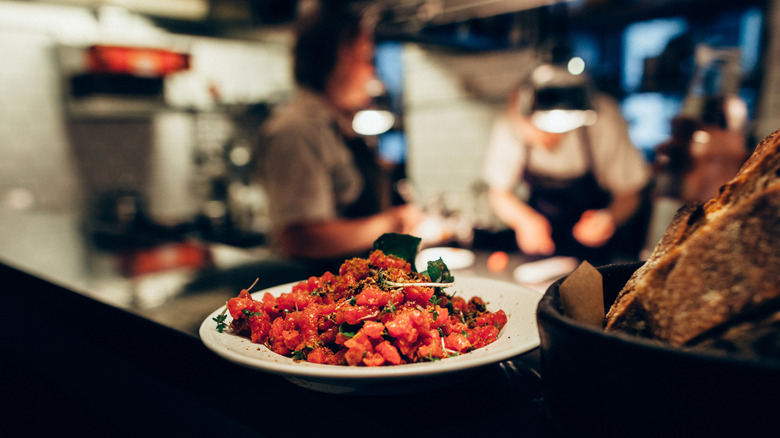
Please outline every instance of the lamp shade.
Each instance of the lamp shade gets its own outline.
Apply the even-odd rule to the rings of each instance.
[[[595,123],[596,114],[592,107],[588,85],[584,77],[570,73],[565,67],[549,64],[543,64],[535,69],[531,77],[531,85],[533,89],[533,96],[529,115],[532,123],[538,128],[547,132],[560,133],[566,132],[582,126]]]

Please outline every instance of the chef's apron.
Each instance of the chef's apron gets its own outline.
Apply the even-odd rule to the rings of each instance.
[[[341,208],[339,213],[342,217],[351,218],[365,217],[379,213],[384,210],[383,199],[383,180],[384,174],[378,163],[375,151],[370,148],[362,137],[344,137],[347,148],[351,151],[355,164],[363,180],[363,189],[359,196],[351,203]]]
[[[385,187],[383,179],[384,175],[378,163],[375,151],[368,146],[362,137],[353,137],[343,136],[346,147],[350,150],[356,167],[363,180],[363,189],[357,198],[350,203],[338,208],[338,213],[340,217],[349,219],[369,216],[379,213],[384,210],[384,202],[383,191]],[[305,271],[301,274],[307,278],[311,276],[320,276],[327,271],[337,274],[342,263],[347,259],[355,257],[367,257],[370,252],[364,251],[358,253],[331,258],[317,259],[300,258],[296,260]],[[338,126],[333,128],[338,130]]]
[[[578,129],[587,166],[585,173],[580,176],[571,178],[559,178],[541,174],[532,170],[529,165],[530,147],[526,147],[526,166],[523,173],[523,179],[530,189],[530,195],[527,204],[548,219],[552,228],[552,238],[556,246],[556,255],[572,256],[598,263],[605,262],[606,249],[585,247],[572,236],[572,229],[586,210],[607,208],[611,200],[611,195],[600,186],[595,175],[594,160],[589,135],[584,127]]]

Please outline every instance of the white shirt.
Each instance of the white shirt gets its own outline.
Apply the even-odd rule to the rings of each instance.
[[[524,171],[527,165],[537,173],[560,178],[573,178],[583,175],[587,170],[588,162],[580,135],[576,130],[565,134],[556,148],[531,147],[526,164],[526,145],[517,129],[513,128],[508,119],[504,117],[495,122],[488,145],[483,170],[483,178],[491,188],[513,190],[520,184]],[[615,101],[603,96],[595,96],[593,102],[598,115],[597,122],[588,128],[593,159],[593,170],[597,180],[602,187],[613,194],[635,192],[641,189],[648,183],[650,176],[649,167],[639,152],[630,141],[626,124]]]

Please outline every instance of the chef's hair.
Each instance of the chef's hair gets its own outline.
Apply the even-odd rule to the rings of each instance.
[[[317,11],[301,19],[298,24],[297,37],[293,55],[294,59],[293,74],[297,84],[317,92],[323,92],[328,78],[334,70],[337,60],[339,49],[352,43],[360,36],[363,31],[361,16],[348,10],[341,9],[336,11]]]

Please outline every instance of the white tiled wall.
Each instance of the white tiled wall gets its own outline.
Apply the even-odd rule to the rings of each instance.
[[[440,49],[430,50],[418,45],[409,44],[405,48],[405,101],[404,114],[409,142],[409,155],[408,172],[424,200],[440,197],[451,207],[469,209],[474,207],[473,188],[481,182],[481,170],[486,146],[493,121],[504,108],[506,94],[528,69],[533,59],[531,54],[525,51],[507,51],[484,53],[449,53]]]
[[[59,210],[68,209],[75,200],[77,191],[75,173],[65,139],[58,80],[56,76],[51,41],[47,35],[0,29],[0,51],[4,60],[0,73],[0,158],[0,201],[5,205],[24,207],[33,203],[47,208]]]

